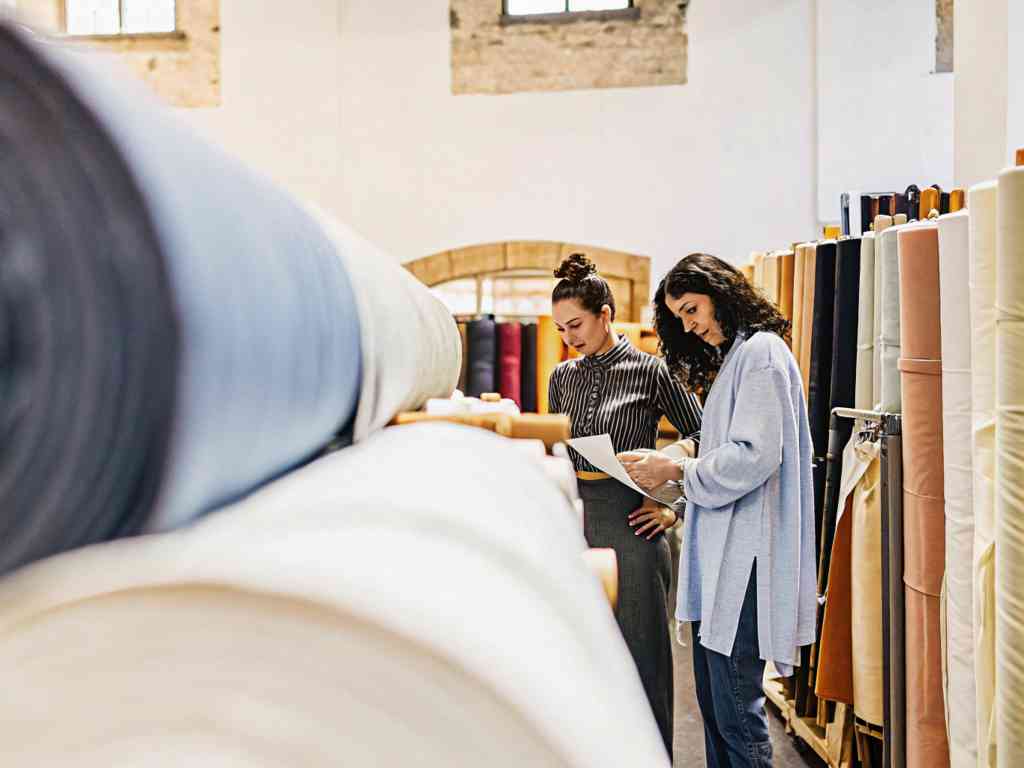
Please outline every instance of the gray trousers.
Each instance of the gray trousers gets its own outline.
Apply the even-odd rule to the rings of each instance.
[[[580,494],[584,504],[584,532],[590,547],[614,548],[618,562],[618,604],[615,615],[633,659],[670,758],[672,754],[673,712],[673,673],[667,603],[672,574],[669,545],[662,533],[651,541],[635,534],[628,521],[628,515],[642,505],[643,497],[615,479],[579,481]]]

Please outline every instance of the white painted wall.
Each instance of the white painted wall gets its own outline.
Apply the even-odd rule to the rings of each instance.
[[[813,41],[813,0],[738,0],[692,3],[688,26],[690,41],[689,82],[686,86],[490,96],[452,96],[450,90],[448,0],[380,4],[377,0],[347,0],[341,18],[342,163],[344,180],[340,212],[354,227],[404,260],[457,246],[506,239],[546,239],[576,241],[652,255],[658,277],[686,252],[702,249],[735,261],[745,261],[750,250],[776,247],[815,235]]]
[[[993,178],[1007,163],[1008,96],[1010,87],[1020,88],[1020,78],[1008,78],[1008,7],[1021,4],[1022,0],[959,0],[955,4],[955,67],[956,75],[955,95],[956,117],[954,130],[955,144],[955,177],[958,185],[966,188],[976,183]],[[1020,20],[1019,9],[1015,9],[1014,16]]]
[[[935,74],[936,0],[856,0],[818,0],[818,213],[823,221],[839,221],[841,192],[855,190],[865,192],[902,191],[912,182],[922,187],[937,183],[945,189],[953,187],[953,74]]]
[[[1008,162],[1012,162],[1017,149],[1024,148],[1024,38],[1024,3],[1019,0],[1008,0],[1008,19],[1007,28],[1014,42],[1008,46],[1007,87],[1008,96],[1007,119],[1007,150]]]

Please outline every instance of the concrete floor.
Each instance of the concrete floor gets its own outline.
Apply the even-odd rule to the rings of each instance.
[[[705,768],[703,725],[701,715],[695,698],[692,665],[692,649],[688,646],[684,647],[673,640],[674,692],[674,768]],[[769,703],[767,707],[774,753],[773,758],[773,768],[825,768],[825,764],[809,746],[784,732],[784,724],[775,708]],[[678,542],[671,539],[674,569],[678,568]],[[670,598],[670,611],[675,607],[674,586]],[[676,575],[674,571],[673,585],[677,583]]]

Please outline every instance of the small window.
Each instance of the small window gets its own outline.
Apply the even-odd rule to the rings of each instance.
[[[170,33],[176,31],[175,0],[65,0],[66,33],[70,35],[125,35]]]
[[[539,14],[568,13],[578,12],[618,10],[630,9],[633,5],[632,0],[505,0],[505,13],[509,16],[521,16]]]

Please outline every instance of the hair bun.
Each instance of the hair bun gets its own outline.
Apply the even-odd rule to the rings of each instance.
[[[557,269],[554,270],[554,277],[567,280],[573,283],[577,283],[581,282],[589,276],[597,274],[597,268],[583,253],[573,253],[563,260]]]

